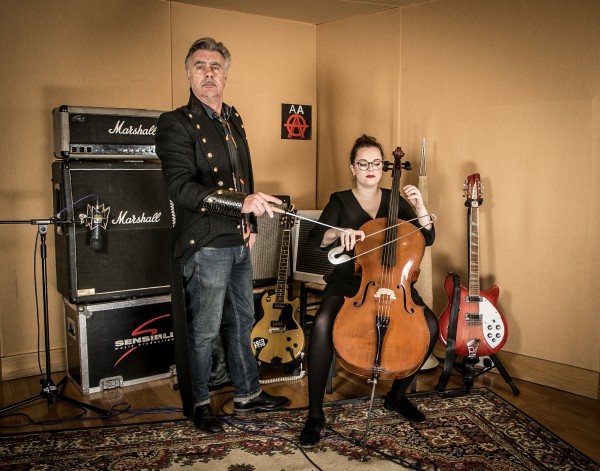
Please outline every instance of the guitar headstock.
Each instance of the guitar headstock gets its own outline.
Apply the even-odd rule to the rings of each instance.
[[[483,202],[483,198],[482,196],[483,190],[483,186],[480,177],[479,172],[468,176],[464,184],[464,194],[466,199],[465,206],[476,207],[480,206]]]
[[[280,221],[281,225],[282,225],[284,230],[288,230],[292,228],[295,221],[295,217],[292,216],[296,214],[296,212],[295,205],[291,204],[288,210],[281,216]]]

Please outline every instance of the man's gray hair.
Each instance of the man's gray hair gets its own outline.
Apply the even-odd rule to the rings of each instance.
[[[195,41],[190,48],[186,56],[185,61],[185,66],[187,71],[188,67],[188,61],[191,56],[194,52],[198,50],[217,51],[222,55],[225,61],[224,67],[226,72],[228,70],[231,63],[231,56],[228,50],[222,42],[218,42],[214,39],[210,37],[205,37]]]

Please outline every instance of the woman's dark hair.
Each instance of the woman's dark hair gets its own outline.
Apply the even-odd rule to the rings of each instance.
[[[364,134],[358,138],[357,138],[354,144],[350,153],[350,164],[354,164],[356,160],[356,155],[359,149],[369,147],[374,147],[378,148],[380,152],[383,160],[384,154],[383,147],[374,137]]]

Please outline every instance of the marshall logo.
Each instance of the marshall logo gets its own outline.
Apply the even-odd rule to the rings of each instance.
[[[141,124],[136,127],[131,126],[125,127],[125,120],[118,120],[114,128],[108,130],[108,134],[133,135],[150,135],[154,136],[156,133],[156,126],[152,125],[148,128],[144,128]]]
[[[160,222],[162,213],[157,211],[153,216],[147,216],[144,212],[140,215],[134,215],[136,214],[129,215],[127,210],[123,211],[120,211],[118,216],[110,222],[113,224],[127,225],[130,224],[147,224],[156,223]]]

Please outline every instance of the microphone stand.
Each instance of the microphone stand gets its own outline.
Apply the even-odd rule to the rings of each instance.
[[[0,224],[29,224],[38,226],[38,232],[40,236],[40,253],[42,264],[42,283],[43,317],[45,334],[44,339],[46,368],[45,377],[40,378],[41,390],[39,394],[0,409],[0,415],[7,411],[14,409],[39,399],[47,399],[48,407],[52,406],[55,399],[61,401],[86,409],[93,411],[99,414],[103,417],[107,417],[113,415],[110,411],[85,403],[76,400],[59,393],[59,388],[68,382],[68,376],[65,376],[57,385],[53,382],[52,377],[50,355],[50,346],[48,304],[47,269],[47,265],[46,236],[49,224],[69,224],[73,222],[72,220],[63,220],[51,218],[40,220],[18,220],[0,221]]]

